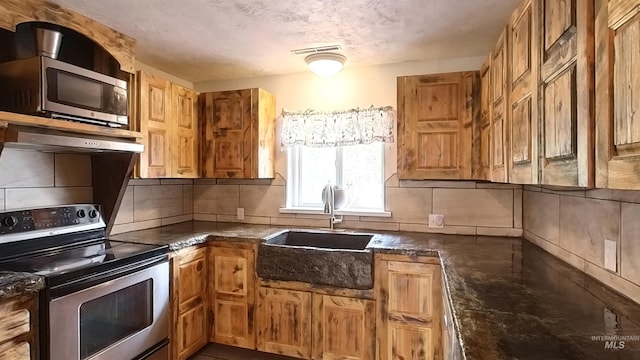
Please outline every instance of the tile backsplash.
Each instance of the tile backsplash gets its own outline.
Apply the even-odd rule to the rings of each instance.
[[[458,234],[517,236],[521,235],[522,187],[518,185],[505,185],[468,181],[399,181],[395,174],[386,181],[386,210],[392,213],[392,217],[346,216],[340,228],[399,231],[437,232]],[[194,180],[194,219],[208,221],[220,221],[278,225],[279,226],[301,226],[328,227],[328,215],[280,213],[279,209],[285,207],[285,180],[278,174],[275,180]],[[431,213],[443,214],[445,219],[445,229],[428,229],[428,215]],[[237,220],[237,207],[244,208],[245,216],[244,220]]]
[[[144,229],[193,220],[193,180],[165,179],[131,179],[128,185],[112,229],[111,234]]]
[[[86,154],[56,154],[26,150],[4,149],[0,155],[0,211],[22,208],[59,205],[75,203],[93,203],[91,156]],[[166,180],[130,180],[129,184],[116,219],[116,224],[111,233],[115,233],[153,227],[191,220],[193,208],[193,180]]]
[[[640,303],[640,262],[636,259],[640,258],[640,191],[609,190],[605,189],[559,191],[536,186],[525,186],[523,197],[523,219],[524,237],[580,270],[596,278],[634,300]],[[617,242],[617,270],[614,272],[604,269],[604,239]]]
[[[91,172],[91,160],[89,155],[79,154],[55,154],[26,150],[4,149],[0,156],[0,210],[8,210],[21,208],[92,202],[93,198]]]

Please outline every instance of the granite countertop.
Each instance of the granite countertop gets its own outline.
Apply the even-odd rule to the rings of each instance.
[[[41,277],[30,273],[16,272],[0,271],[0,300],[8,299],[20,295],[35,293],[42,289],[44,286],[44,279]]]
[[[286,228],[273,227],[266,225],[255,225],[198,221],[191,221],[177,224],[114,235],[108,238],[115,240],[157,245],[168,245],[170,251],[175,251],[187,247],[206,242],[209,237],[231,241],[258,242],[271,235]]]
[[[524,239],[517,238],[461,236],[415,233],[386,234],[382,243],[369,246],[382,251],[426,256],[436,250],[439,254],[446,279],[444,286],[448,293],[462,346],[463,354],[469,359],[640,359],[640,305],[612,290],[600,282],[577,270]],[[606,349],[604,336],[625,336],[624,349]]]
[[[463,354],[466,359],[640,359],[640,306],[583,273],[578,271],[529,242],[520,238],[488,237],[396,232],[364,232],[378,234],[368,246],[371,251],[419,256],[438,256],[442,263],[446,289],[450,301]],[[235,241],[260,241],[283,228],[255,225],[196,222],[189,222],[160,228],[115,235],[112,239],[158,244],[168,244],[172,250],[207,241],[208,235]],[[623,343],[615,342],[616,349],[607,349],[603,336],[622,336]]]

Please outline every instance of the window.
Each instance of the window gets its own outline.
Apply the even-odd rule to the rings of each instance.
[[[299,145],[288,148],[288,165],[287,208],[323,208],[322,197],[322,190],[328,182],[345,190],[346,202],[340,210],[365,211],[384,211],[384,169],[383,143],[377,142],[366,145],[358,145],[343,147],[331,147],[321,148]]]

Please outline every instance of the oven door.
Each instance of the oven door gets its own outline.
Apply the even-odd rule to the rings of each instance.
[[[51,300],[49,305],[50,347],[50,360],[119,359],[132,359],[166,339],[168,335],[169,309],[169,263],[165,261],[158,264],[88,288]]]

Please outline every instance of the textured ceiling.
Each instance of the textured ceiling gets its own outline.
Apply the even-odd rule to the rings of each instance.
[[[137,40],[136,58],[142,62],[192,82],[253,77],[307,71],[303,57],[290,54],[292,49],[334,44],[342,45],[341,53],[348,57],[347,67],[351,67],[458,57],[485,55],[490,51],[509,15],[520,0],[265,0],[259,1],[237,0],[54,0],[55,2],[88,16]]]

